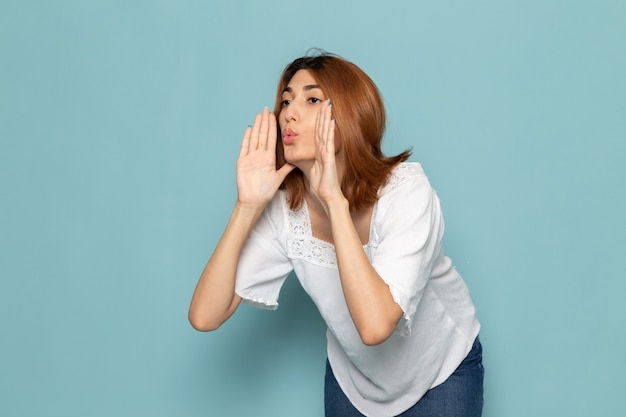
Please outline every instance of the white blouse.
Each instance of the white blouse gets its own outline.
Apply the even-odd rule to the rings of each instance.
[[[328,358],[338,383],[355,407],[366,416],[381,417],[399,414],[414,405],[427,390],[445,381],[468,354],[479,331],[480,326],[466,284],[441,249],[444,227],[439,201],[420,164],[405,162],[395,168],[388,182],[379,192],[379,198],[373,210],[368,243],[363,248],[374,268],[389,287],[392,295],[404,314],[392,336],[381,345],[369,346],[363,344],[349,313],[342,289],[333,245],[313,237],[306,203],[298,210],[290,211],[284,190],[278,192],[253,229],[243,249],[238,265],[235,291],[247,303],[263,308],[277,309],[280,289],[288,274],[293,270],[304,289],[311,297],[327,324]]]

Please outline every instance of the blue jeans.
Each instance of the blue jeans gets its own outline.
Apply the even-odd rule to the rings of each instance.
[[[482,347],[477,337],[470,352],[451,376],[443,383],[431,389],[413,406],[397,417],[478,417],[482,416],[483,400],[483,383],[484,369],[482,363]],[[326,367],[324,401],[325,400],[325,417],[364,417],[361,413],[352,405],[339,386],[328,361]]]

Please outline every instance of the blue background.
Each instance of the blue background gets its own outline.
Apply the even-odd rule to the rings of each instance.
[[[487,372],[485,416],[623,416],[626,339],[626,278],[623,271],[626,201],[626,4],[622,1],[339,1],[293,2],[279,1],[27,1],[0,1],[0,416],[321,416],[325,347],[324,324],[294,278],[287,281],[278,312],[259,311],[244,305],[221,330],[207,335],[193,331],[185,316],[196,280],[220,235],[235,200],[234,166],[243,129],[264,106],[272,106],[276,82],[284,65],[316,46],[337,53],[360,65],[381,88],[390,113],[385,149],[390,154],[412,146],[442,198],[447,227],[446,248],[469,285],[480,314]]]

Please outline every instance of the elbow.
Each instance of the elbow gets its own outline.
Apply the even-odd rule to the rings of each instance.
[[[203,332],[208,332],[216,330],[225,322],[229,319],[237,307],[239,302],[238,297],[231,303],[230,308],[220,309],[213,305],[200,305],[193,301],[188,311],[188,320],[192,327],[197,330]]]
[[[380,315],[372,314],[361,317],[359,324],[355,320],[355,324],[361,340],[364,345],[373,346],[381,344],[390,338],[395,331],[401,318],[403,313],[399,306],[395,305],[398,308],[394,308],[393,314],[378,314]]]
[[[208,332],[216,330],[220,327],[223,322],[218,321],[214,320],[210,320],[209,318],[199,316],[190,312],[188,316],[188,319],[192,327],[196,330],[202,332]]]
[[[363,329],[359,329],[359,335],[363,344],[367,346],[373,346],[381,344],[388,340],[395,330],[395,326],[387,325],[383,326],[379,326]]]

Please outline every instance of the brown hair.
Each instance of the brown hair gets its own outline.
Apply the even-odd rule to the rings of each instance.
[[[408,158],[412,152],[407,150],[393,157],[387,157],[382,153],[381,146],[386,120],[382,97],[377,87],[367,74],[356,65],[334,54],[322,53],[317,55],[298,58],[285,67],[279,82],[274,110],[274,114],[278,117],[281,109],[282,93],[298,70],[308,70],[332,103],[334,115],[336,119],[335,136],[337,141],[342,147],[341,157],[345,169],[341,184],[342,192],[349,202],[350,209],[355,211],[372,205],[377,201],[379,188],[386,183],[394,166]],[[297,209],[301,207],[306,191],[303,173],[295,168],[286,178],[281,186],[287,193],[291,209]],[[276,163],[278,168],[286,163],[279,131],[276,149]]]

